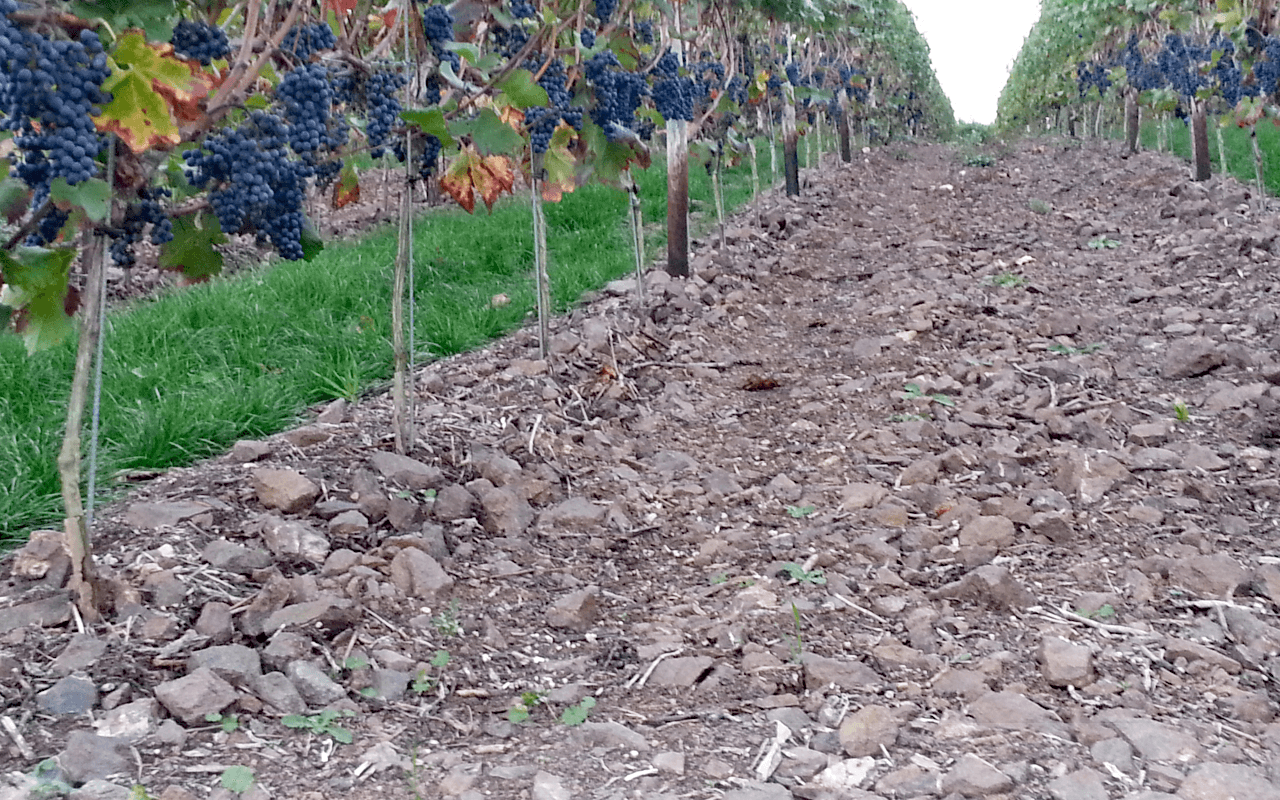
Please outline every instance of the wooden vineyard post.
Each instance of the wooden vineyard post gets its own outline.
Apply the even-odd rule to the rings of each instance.
[[[1192,100],[1191,125],[1193,163],[1192,178],[1196,181],[1205,181],[1211,178],[1211,165],[1208,141],[1206,111],[1203,100]]]
[[[758,152],[754,138],[749,138],[747,144],[751,161],[752,184],[753,188],[752,203],[755,212],[758,227],[763,225],[760,204],[760,188],[758,162]]]
[[[689,277],[688,233],[688,121],[672,119],[666,122],[667,142],[666,158],[668,175],[667,240],[667,272],[674,277]]]
[[[1226,142],[1222,136],[1222,124],[1221,120],[1217,120],[1213,125],[1213,134],[1217,139],[1217,169],[1222,173],[1230,172],[1226,167]]]
[[[405,298],[412,232],[412,194],[407,179],[400,197],[397,254],[394,266],[392,294],[392,327],[394,370],[392,390],[394,447],[398,454],[405,455],[412,449],[414,437],[410,428],[407,411],[407,379],[409,358],[405,338]],[[411,165],[411,159],[406,158],[406,164]]]
[[[531,201],[534,244],[535,278],[537,302],[540,356],[544,359],[549,355],[551,305],[547,259],[546,224],[542,200],[542,190],[543,154],[535,153],[532,158]]]
[[[785,176],[785,190],[787,195],[798,196],[800,191],[798,149],[798,135],[796,121],[794,90],[790,82],[784,82],[783,87],[783,153]]]
[[[1259,210],[1266,211],[1266,197],[1263,155],[1257,139],[1256,123],[1250,127],[1250,139],[1254,158],[1256,189]]]
[[[638,306],[643,308],[645,304],[644,275],[644,267],[645,257],[642,207],[638,187],[629,170],[623,173],[623,188],[627,191],[629,199],[629,219],[632,236],[633,252],[635,264],[636,298]]]
[[[839,94],[837,108],[837,129],[841,158],[844,163],[850,163],[852,159],[847,107],[848,101],[847,91],[842,89]]]
[[[1125,130],[1126,152],[1130,154],[1136,154],[1139,133],[1140,111],[1137,96],[1137,90],[1133,88],[1128,88],[1125,94]]]
[[[770,186],[776,183],[778,174],[777,155],[777,138],[773,119],[771,99],[766,99],[766,108],[758,108],[757,112],[765,117],[767,125],[760,125],[761,129],[767,129],[770,157]]]
[[[81,432],[92,361],[102,332],[100,310],[104,300],[105,266],[105,242],[99,235],[85,232],[84,237],[83,261],[86,274],[85,298],[82,309],[83,321],[78,343],[62,447],[57,462],[65,511],[64,527],[73,570],[71,584],[77,608],[85,621],[94,622],[100,619],[96,572],[93,560],[91,535],[81,496],[80,477]]]
[[[726,249],[725,215],[721,183],[721,167],[723,148],[723,143],[719,144],[713,157],[711,179],[718,226],[720,245],[722,251]]]
[[[1100,100],[1096,111],[1093,129],[1093,138],[1101,138],[1103,131],[1103,124],[1105,103]]]

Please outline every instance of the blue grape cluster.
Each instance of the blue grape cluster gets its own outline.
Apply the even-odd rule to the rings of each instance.
[[[335,35],[328,25],[323,23],[313,23],[302,25],[296,25],[289,30],[282,41],[281,49],[290,54],[301,60],[308,60],[313,53],[331,49],[336,46],[337,42]]]
[[[562,119],[576,130],[580,130],[583,116],[582,109],[570,107],[572,97],[568,88],[568,77],[563,61],[557,59],[549,63],[537,83],[548,93],[548,107],[533,107],[526,110],[524,124],[530,136],[531,148],[535,154],[545,153],[556,128]],[[528,61],[525,66],[536,74],[541,65]]]
[[[346,122],[341,116],[332,114],[335,97],[328,69],[318,64],[308,64],[288,72],[275,91],[276,97],[284,107],[284,118],[288,124],[290,146],[306,165],[313,169],[315,177],[323,184],[330,182],[342,168],[342,160],[333,158],[325,158],[326,151],[333,152],[346,143],[348,128]]]
[[[735,74],[731,78],[726,88],[726,92],[731,100],[741,107],[747,105],[749,98],[747,81],[741,74]]]
[[[1171,33],[1165,37],[1164,46],[1157,56],[1157,65],[1163,75],[1166,82],[1184,99],[1191,99],[1206,82],[1199,70],[1200,63],[1209,61],[1210,55],[1205,48],[1185,40],[1183,36]]]
[[[703,53],[704,60],[694,64],[690,71],[693,84],[693,96],[697,110],[704,111],[711,97],[712,90],[724,85],[726,73],[724,66],[718,62],[710,59],[710,53]]]
[[[1235,58],[1235,44],[1227,39],[1216,39],[1211,45],[1220,55],[1210,75],[1216,82],[1218,90],[1227,104],[1233,108],[1238,104],[1241,98],[1258,90],[1256,86],[1244,87],[1243,82],[1243,72]]]
[[[455,74],[460,73],[461,68],[460,58],[457,53],[447,50],[443,45],[454,40],[454,34],[453,29],[455,20],[451,11],[443,5],[429,6],[424,12],[423,17],[424,34],[438,59],[441,63],[449,62]]]
[[[1103,96],[1111,86],[1111,81],[1108,74],[1108,69],[1104,64],[1098,63],[1079,62],[1077,66],[1077,79],[1079,96],[1084,99],[1092,88],[1096,87]]]
[[[1263,58],[1255,61],[1253,71],[1257,82],[1257,86],[1262,96],[1270,97],[1275,94],[1280,83],[1280,40],[1274,34],[1264,39],[1262,50]]]
[[[367,111],[366,135],[371,149],[371,156],[377,158],[382,156],[383,150],[402,108],[397,91],[405,86],[406,78],[400,73],[387,69],[378,69],[368,77],[365,87],[365,99]]]
[[[517,19],[530,19],[536,17],[537,14],[536,9],[530,0],[510,0],[510,10],[513,17]]]
[[[358,97],[359,81],[355,71],[345,66],[329,66],[328,71],[328,79],[330,83],[333,104],[344,105],[352,106],[356,104]]]
[[[419,177],[423,180],[428,180],[436,171],[442,147],[441,141],[435,135],[427,134],[424,140],[418,163],[419,171]]]
[[[174,28],[171,40],[176,54],[183,58],[195,60],[204,66],[210,65],[214,59],[224,58],[231,53],[229,42],[225,32],[216,26],[203,21],[180,20]]]
[[[583,46],[589,49],[594,47],[596,42],[596,31],[589,29],[583,29],[580,33]]]
[[[692,121],[694,113],[694,82],[688,77],[679,75],[680,62],[678,57],[673,51],[667,51],[657,61],[650,72],[654,79],[651,91],[656,109],[666,120],[681,120]]]
[[[97,171],[96,158],[103,145],[91,118],[99,110],[94,106],[109,100],[100,87],[111,71],[97,33],[85,29],[76,41],[51,40],[35,32],[18,27],[8,16],[19,9],[14,0],[0,0],[0,129],[12,130],[17,151],[11,156],[16,174],[35,192],[34,203],[43,203],[52,180],[59,177],[74,185],[91,178]]]
[[[202,148],[185,151],[184,157],[190,170],[189,181],[199,190],[210,186],[209,201],[225,233],[255,233],[260,241],[270,241],[283,258],[297,260],[305,256],[300,242],[304,219],[302,211],[307,177],[312,173],[308,166],[288,158],[289,126],[277,116],[264,111],[253,111],[245,123],[234,129],[227,129],[207,138]]]
[[[594,56],[586,62],[584,73],[587,79],[594,86],[596,102],[591,114],[593,121],[602,128],[610,139],[626,138],[636,126],[635,113],[648,91],[648,85],[643,75],[623,70],[615,54],[607,50]]]
[[[1140,91],[1145,91],[1158,88],[1164,85],[1161,73],[1155,64],[1144,59],[1139,48],[1139,41],[1136,34],[1131,34],[1122,57],[1126,71],[1128,83]]]
[[[653,26],[650,21],[641,21],[635,24],[634,31],[636,37],[642,44],[649,45],[653,45],[655,41]]]
[[[607,22],[613,14],[617,6],[617,0],[595,0],[595,17],[602,23]]]
[[[510,59],[516,56],[528,41],[528,35],[525,30],[517,25],[510,28],[497,28],[494,32],[494,40],[501,55],[505,58]]]
[[[132,267],[136,262],[133,245],[140,241],[147,224],[152,226],[150,240],[152,244],[161,245],[174,240],[172,221],[164,211],[161,200],[170,196],[168,188],[144,188],[138,191],[136,200],[127,209],[119,228],[109,232],[112,239],[110,253],[115,264],[122,267]]]
[[[770,73],[766,84],[768,92],[771,97],[777,98],[781,97],[783,82],[779,76],[774,73]]]

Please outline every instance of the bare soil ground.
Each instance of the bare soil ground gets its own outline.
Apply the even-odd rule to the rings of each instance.
[[[46,790],[76,785],[75,797],[125,797],[134,783],[167,800],[234,796],[219,784],[227,766],[253,770],[245,797],[334,798],[1003,798],[1280,798],[1280,551],[1280,376],[1276,281],[1280,220],[1233,180],[1189,183],[1184,165],[1155,153],[1121,159],[1113,144],[1042,141],[1012,146],[990,167],[969,167],[947,146],[893,146],[812,173],[800,200],[771,195],[732,222],[726,248],[703,242],[689,281],[650,271],[642,307],[628,281],[614,284],[555,325],[551,357],[542,361],[531,330],[420,370],[416,384],[418,435],[411,461],[393,458],[387,397],[325,408],[311,425],[156,478],[101,514],[98,550],[115,603],[105,622],[85,623],[70,612],[58,537],[42,535],[4,563],[0,633],[0,797],[35,797],[39,761]]]

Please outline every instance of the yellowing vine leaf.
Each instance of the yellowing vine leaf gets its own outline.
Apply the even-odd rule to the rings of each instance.
[[[115,133],[133,152],[140,153],[150,149],[176,146],[181,140],[175,113],[170,101],[181,111],[181,118],[189,117],[195,104],[206,96],[212,84],[207,74],[196,80],[190,64],[174,57],[170,44],[149,45],[140,31],[129,31],[123,35],[112,57],[112,74],[102,86],[113,98],[94,121],[99,131]]]
[[[490,211],[502,192],[512,193],[514,184],[514,173],[510,160],[500,155],[482,156],[468,144],[452,162],[440,182],[442,188],[462,207],[469,212],[473,212],[477,192]]]
[[[569,126],[562,124],[554,133],[548,150],[543,157],[544,172],[541,195],[545,202],[559,202],[565,193],[572,192],[576,187],[575,170],[578,162],[569,151],[568,146],[576,134]]]
[[[361,192],[359,179],[354,167],[349,163],[344,165],[332,189],[332,200],[331,204],[333,209],[339,209],[351,203],[359,202]]]

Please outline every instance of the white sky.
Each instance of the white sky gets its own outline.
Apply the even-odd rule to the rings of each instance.
[[[1040,15],[1040,0],[902,0],[915,16],[917,27],[928,43],[935,72],[953,107],[957,121],[989,124],[995,121],[998,98],[1008,76],[1008,71],[1021,48],[1023,40]]]

